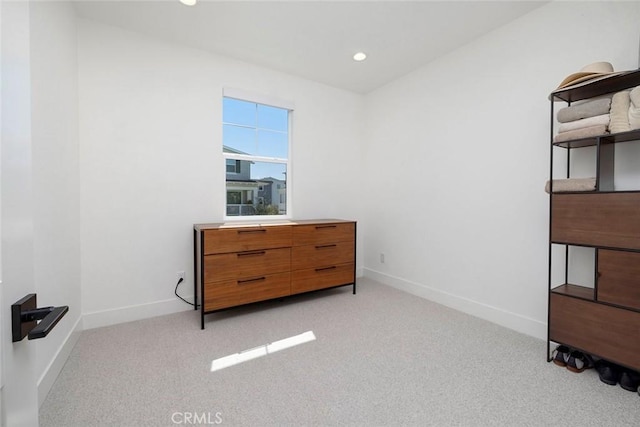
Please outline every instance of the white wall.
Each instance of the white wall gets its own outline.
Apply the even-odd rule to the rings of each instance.
[[[192,223],[222,221],[225,201],[224,166],[221,154],[221,96],[223,87],[242,89],[294,102],[292,192],[294,218],[335,217],[358,219],[361,164],[362,97],[274,71],[183,47],[86,20],[79,20],[79,71],[82,303],[85,327],[91,327],[190,308],[173,296],[177,270],[187,271],[187,278],[180,288],[182,295],[192,295],[193,279]]]
[[[367,98],[364,174],[372,194],[385,195],[385,204],[377,198],[366,198],[361,230],[365,248],[365,275],[541,338],[546,338],[548,197],[543,191],[549,172],[549,94],[565,76],[594,61],[610,61],[618,71],[638,67],[640,4],[636,2],[553,2],[483,37],[370,94]],[[385,264],[379,262],[379,253],[385,253]]]
[[[35,288],[40,306],[69,306],[69,311],[45,339],[34,341],[31,345],[37,346],[37,367],[39,399],[41,404],[78,337],[81,317],[79,167],[77,61],[77,49],[75,12],[72,5],[66,2],[32,2],[30,6],[30,39],[32,110],[31,114],[34,238],[34,254],[33,265]]]

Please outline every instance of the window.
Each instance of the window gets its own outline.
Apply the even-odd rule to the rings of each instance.
[[[240,164],[241,164],[239,160],[227,159],[226,164],[226,172],[229,173],[233,173],[237,174],[241,173],[241,168]]]
[[[230,204],[240,204],[241,202],[241,192],[237,191],[227,191],[227,203]]]
[[[290,144],[289,133],[291,109],[229,96],[226,90],[223,99],[223,155],[226,166],[226,217],[245,217],[257,215],[274,216],[286,216],[290,214],[288,191],[290,187],[290,179],[288,173],[290,169],[289,156]]]

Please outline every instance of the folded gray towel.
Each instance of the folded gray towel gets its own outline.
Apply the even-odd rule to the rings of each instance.
[[[557,119],[560,123],[564,123],[604,114],[609,113],[611,101],[611,97],[607,97],[603,98],[594,99],[578,104],[573,105],[560,109],[557,114]]]
[[[572,178],[568,179],[553,179],[553,193],[560,192],[585,191],[595,191],[596,187],[596,178]],[[547,181],[545,187],[545,192],[550,193],[550,181]]]
[[[597,125],[584,128],[564,132],[557,134],[554,138],[554,142],[561,142],[590,137],[606,134],[607,132],[607,125]]]
[[[638,87],[633,88],[629,94],[630,98],[630,104],[628,112],[628,118],[630,126],[630,129],[640,129],[640,86],[636,86]]]
[[[558,132],[565,132],[597,125],[603,125],[609,126],[610,118],[610,114],[603,114],[596,116],[590,117],[583,119],[572,121],[560,124],[558,128]]]
[[[625,90],[617,93],[613,95],[611,105],[610,120],[609,129],[611,133],[625,132],[631,130],[629,122],[629,114],[630,100],[629,91]]]

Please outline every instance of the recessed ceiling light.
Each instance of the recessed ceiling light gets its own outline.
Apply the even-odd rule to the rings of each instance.
[[[194,6],[197,2],[197,0],[180,0],[181,3],[188,6]]]
[[[352,56],[355,61],[364,61],[367,57],[368,56],[364,53],[362,52],[358,52]]]

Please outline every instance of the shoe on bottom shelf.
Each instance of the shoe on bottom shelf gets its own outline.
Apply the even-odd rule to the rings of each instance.
[[[576,350],[575,350],[570,353],[566,363],[566,368],[572,372],[579,373],[583,372],[585,370],[593,367],[593,361],[589,355]]]
[[[615,386],[619,382],[621,374],[621,367],[606,360],[602,359],[595,362],[595,368],[598,374],[601,381],[606,384]]]
[[[627,369],[623,369],[623,370],[620,376],[619,382],[621,387],[626,390],[631,391],[637,391],[640,387],[640,375],[638,372]]]
[[[553,350],[552,357],[553,363],[559,366],[565,367],[571,350],[567,346],[563,345],[558,345],[554,351]]]

